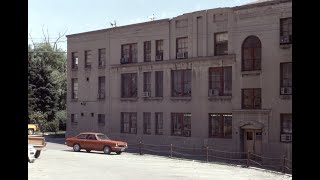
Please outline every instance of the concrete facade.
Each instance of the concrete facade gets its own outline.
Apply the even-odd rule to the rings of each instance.
[[[67,131],[67,137],[72,136],[84,131],[96,131],[104,133],[113,138],[135,143],[141,140],[146,143],[159,144],[174,144],[183,146],[198,147],[210,146],[216,149],[231,151],[243,151],[243,129],[260,129],[262,137],[261,154],[270,157],[279,157],[283,155],[291,158],[291,143],[280,142],[280,113],[292,113],[292,101],[291,95],[280,95],[280,62],[292,62],[292,50],[291,45],[280,45],[280,19],[292,17],[292,2],[280,0],[229,8],[220,8],[189,13],[170,19],[166,19],[90,32],[68,35],[68,84],[67,107],[68,114]],[[220,67],[223,66],[232,66],[232,96],[208,97],[209,67]],[[242,45],[245,39],[252,34],[261,40],[261,71],[242,71]],[[232,139],[209,137],[209,113],[232,113]],[[192,97],[171,97],[171,70],[191,69]],[[186,113],[191,113],[191,137],[171,136],[171,116],[173,112]],[[241,92],[242,88],[261,88],[262,109],[242,109],[242,101]],[[137,73],[137,98],[121,98],[121,77],[122,73]],[[121,112],[137,112],[137,134],[131,134],[121,133]],[[138,55],[138,62],[130,64],[120,64],[122,44],[137,43]],[[228,55],[214,56],[214,35],[218,32],[228,32]],[[188,37],[188,59],[176,59],[176,39],[180,37]],[[163,71],[163,98],[155,98],[155,71]],[[143,84],[143,72],[151,72],[151,98],[142,98]],[[106,76],[105,84],[106,94],[105,99],[97,100],[98,76]],[[163,135],[155,135],[155,112],[163,112]],[[143,134],[143,112],[151,112],[151,135]],[[163,61],[155,61],[155,41],[163,39]],[[143,41],[151,41],[151,62],[143,62]],[[77,101],[71,99],[71,78],[78,78],[79,86]],[[106,49],[106,66],[98,69],[98,51],[101,47]],[[84,69],[84,50],[92,50],[92,60],[91,69]],[[71,52],[78,52],[79,61],[77,70],[71,70]],[[105,125],[101,126],[97,122],[98,114],[105,114]],[[187,26],[178,28],[175,23],[180,20],[187,21]],[[71,123],[71,114],[77,114],[77,123]]]

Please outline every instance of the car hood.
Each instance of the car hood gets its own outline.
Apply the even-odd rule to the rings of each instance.
[[[116,143],[122,145],[128,144],[125,142],[121,141],[107,140],[102,140],[100,141],[107,142]]]

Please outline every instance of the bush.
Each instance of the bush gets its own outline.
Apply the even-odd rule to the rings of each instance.
[[[67,114],[66,110],[60,110],[62,111],[58,111],[55,115],[55,119],[58,123],[58,130],[62,130],[65,131],[66,129]]]
[[[48,122],[46,125],[46,129],[45,127],[46,131],[47,132],[57,132],[59,129],[59,121],[53,120],[55,121]]]

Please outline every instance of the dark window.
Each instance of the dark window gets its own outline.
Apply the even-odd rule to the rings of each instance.
[[[292,42],[292,18],[283,18],[285,19],[280,19],[280,44],[291,44]]]
[[[172,118],[172,123],[171,134],[174,136],[181,136],[190,137],[191,135],[191,113],[173,113],[171,114]]]
[[[136,97],[137,97],[137,73],[126,73],[121,75],[121,97],[125,98]]]
[[[155,115],[155,134],[158,135],[162,135],[163,133],[163,113],[161,112],[156,112]]]
[[[144,77],[144,81],[143,92],[148,92],[150,97],[151,93],[151,72],[145,72],[143,73]]]
[[[288,94],[292,94],[291,87],[292,89],[292,63],[290,62],[288,63],[281,63],[280,66],[280,93],[281,95]]]
[[[72,81],[72,90],[71,95],[72,93],[71,98],[73,99],[77,99],[78,97],[78,79],[76,78],[74,78],[70,81]]]
[[[242,89],[242,109],[261,109],[262,104],[261,101],[261,88],[250,88],[248,89]]]
[[[89,134],[86,138],[86,139],[91,140],[97,140],[95,134]]]
[[[87,134],[81,134],[77,136],[77,139],[87,139],[85,138],[89,135]]]
[[[163,40],[156,40],[156,61],[162,61],[163,59]]]
[[[225,114],[209,113],[209,137],[224,138],[232,138],[232,114]]]
[[[78,69],[78,56],[77,52],[72,52],[72,69]]]
[[[105,67],[106,59],[106,49],[105,48],[97,50],[99,51],[98,64],[99,67]]]
[[[258,37],[254,36],[248,36],[244,41],[242,47],[242,71],[246,71],[261,70],[261,43]]]
[[[92,56],[91,52],[92,51],[88,50],[86,51],[85,52],[85,68],[91,68]]]
[[[105,97],[105,76],[102,76],[98,78],[98,99],[104,99]]]
[[[173,70],[172,73],[172,96],[175,97],[187,97],[191,96],[191,70],[189,69],[185,70]]]
[[[247,140],[253,140],[253,132],[246,132],[247,136]]]
[[[147,41],[145,42],[144,43],[144,61],[146,62],[150,62],[151,60],[151,41]]]
[[[155,97],[163,97],[163,71],[156,71],[155,74]]]
[[[281,122],[281,132],[279,133],[284,134],[292,134],[292,114],[280,114]]]
[[[71,114],[71,123],[77,123],[77,114]]]
[[[133,112],[122,112],[121,115],[121,133],[123,133],[136,134],[137,132],[137,113]]]
[[[226,67],[213,67],[209,68],[209,96],[230,96],[232,93],[232,67],[230,66]]]
[[[92,118],[94,115],[94,113],[91,113]]]
[[[104,126],[105,124],[105,114],[98,114],[98,125],[100,126]]]
[[[146,134],[151,134],[151,113],[149,112],[144,112],[143,115],[143,133]]]
[[[130,63],[135,63],[137,62],[138,54],[137,47],[137,43],[132,43],[134,44],[130,44],[122,45],[121,58],[121,64]]]
[[[223,55],[227,55],[228,53],[228,33],[226,32],[222,32],[224,33],[216,33],[215,36],[215,54],[216,56]]]
[[[183,59],[188,57],[188,37],[183,37],[181,38],[177,38],[176,41],[176,51],[177,55],[176,59]]]

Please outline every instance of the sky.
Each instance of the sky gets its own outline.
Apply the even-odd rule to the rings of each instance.
[[[53,42],[59,37],[59,33],[62,34],[66,31],[66,35],[102,29],[111,28],[110,22],[116,21],[117,26],[120,26],[150,21],[150,17],[154,16],[156,20],[175,17],[187,13],[201,10],[212,9],[222,7],[233,7],[253,2],[256,0],[160,0],[158,1],[148,0],[69,0],[28,0],[28,42],[31,43],[31,38],[35,43],[44,41],[43,29],[46,35],[49,34],[50,41]],[[58,47],[62,48],[64,50],[68,49],[65,35],[59,41]]]

